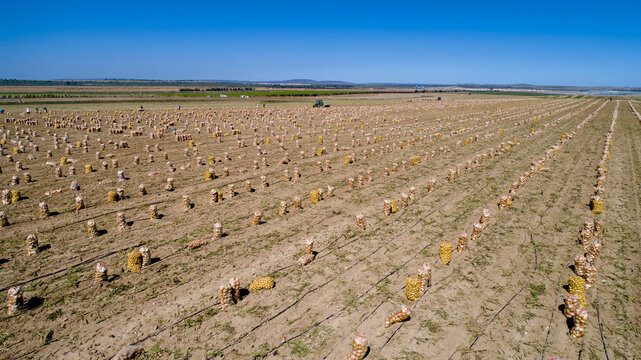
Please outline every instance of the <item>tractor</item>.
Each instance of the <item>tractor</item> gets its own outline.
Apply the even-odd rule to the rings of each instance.
[[[322,99],[317,99],[315,103],[313,105],[314,108],[319,107],[329,107],[330,105],[331,104],[324,103]]]

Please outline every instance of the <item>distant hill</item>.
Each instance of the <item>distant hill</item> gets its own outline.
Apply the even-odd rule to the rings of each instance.
[[[298,85],[348,85],[353,86],[358,84],[348,82],[340,81],[318,81],[310,79],[293,79],[289,80],[282,80],[268,81],[265,83],[272,84],[277,84]]]
[[[296,87],[329,88],[335,89],[340,88],[372,87],[381,88],[412,88],[416,87],[437,88],[459,87],[468,89],[525,90],[577,91],[641,91],[641,87],[591,86],[538,85],[524,84],[476,84],[472,83],[450,84],[406,83],[356,83],[333,80],[295,79],[283,80],[257,81],[233,80],[161,80],[139,79],[67,79],[43,80],[0,79],[0,86],[157,86],[200,87],[222,86],[229,87],[242,85],[259,87],[264,86],[289,88]]]
[[[520,84],[456,84],[455,86],[470,88],[484,88],[507,89],[517,89],[540,90],[574,91],[641,91],[641,87],[627,87],[605,86],[575,86],[553,85],[542,85]]]

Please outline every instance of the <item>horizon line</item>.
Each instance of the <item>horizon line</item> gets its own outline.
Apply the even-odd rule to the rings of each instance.
[[[297,78],[282,80],[232,80],[210,79],[154,79],[132,78],[69,78],[47,79],[28,79],[6,78],[0,78],[0,81],[55,81],[97,81],[106,82],[110,81],[155,82],[193,82],[216,83],[261,84],[276,85],[288,83],[291,85],[352,85],[356,86],[377,85],[392,86],[396,85],[401,86],[427,86],[431,87],[456,86],[498,87],[519,86],[523,86],[539,88],[574,88],[578,89],[601,88],[612,88],[641,91],[641,86],[592,85],[588,86],[570,85],[545,85],[525,83],[444,83],[400,82],[352,82],[340,80],[315,80],[307,78]]]

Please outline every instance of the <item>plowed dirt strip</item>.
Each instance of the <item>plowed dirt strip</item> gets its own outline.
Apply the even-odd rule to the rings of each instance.
[[[153,251],[154,249],[154,253],[158,253],[156,251],[156,247],[158,246],[151,247]],[[374,189],[370,187],[372,186],[368,186],[367,191],[371,191]],[[232,229],[227,231],[232,233],[236,231]],[[163,256],[163,261],[167,259],[167,257],[165,256]],[[338,185],[337,188],[343,187],[342,185]],[[375,185],[378,185],[377,182],[375,182]],[[339,200],[341,197],[342,196],[338,196]],[[386,181],[385,183],[389,182],[390,181]],[[441,160],[443,159],[438,159]],[[412,169],[414,168],[409,168]],[[238,234],[233,234],[236,235]],[[393,179],[392,181],[394,181]],[[160,254],[162,254],[161,252]]]
[[[388,341],[389,342],[396,333],[396,329],[384,344],[386,345]],[[411,323],[402,323],[399,328],[409,324]],[[435,259],[430,259],[431,262],[435,262],[438,261],[436,257]],[[417,305],[419,304],[417,303],[419,302],[415,303],[410,307],[414,308]],[[477,258],[476,258],[472,260],[474,261],[479,259]],[[521,259],[517,258],[517,263],[519,259],[520,260]],[[455,271],[457,271],[458,268],[454,270]],[[429,295],[429,290],[428,293],[427,295]],[[418,301],[423,301],[422,300],[422,299]],[[359,326],[360,328],[360,324],[359,322]],[[355,330],[359,330],[358,328]],[[378,310],[378,306],[377,309],[375,310]],[[490,232],[492,231],[491,229]],[[368,317],[370,316],[369,314]]]
[[[554,320],[550,324],[550,348],[546,349],[546,354],[557,354],[572,353],[578,357],[588,353],[590,357],[607,358],[633,358],[628,345],[637,341],[639,334],[633,331],[625,334],[628,341],[621,342],[622,331],[614,335],[604,320],[611,320],[612,313],[620,313],[620,308],[613,311],[611,298],[604,298],[603,293],[611,293],[613,289],[618,290],[617,286],[612,286],[611,282],[627,281],[627,276],[622,278],[605,275],[604,270],[614,272],[616,268],[612,269],[612,263],[617,261],[610,255],[604,256],[606,250],[608,254],[614,254],[617,247],[617,237],[611,237],[613,232],[625,234],[619,227],[601,235],[602,250],[595,263],[597,270],[597,280],[594,287],[587,292],[589,320],[586,335],[577,342],[567,337],[568,327],[566,323]],[[582,221],[593,216],[601,219],[605,223],[616,217],[607,215],[617,214],[617,222],[635,222],[629,218],[638,216],[638,188],[633,183],[639,183],[637,176],[639,169],[638,159],[634,161],[634,152],[631,144],[635,143],[635,137],[625,136],[634,133],[628,128],[636,123],[632,112],[620,105],[618,119],[613,138],[613,146],[610,147],[611,159],[605,163],[609,170],[606,174],[606,198],[607,205],[603,214],[594,216],[588,209],[584,208],[585,218],[576,220],[577,216],[571,221]],[[636,192],[636,197],[623,197],[627,200],[619,199],[622,187]],[[567,292],[563,289],[556,304],[550,309],[560,314],[558,307]],[[626,304],[626,313],[634,314],[639,311],[631,304]],[[628,318],[617,316],[616,322],[623,323],[622,327],[628,327]],[[625,175],[619,171],[621,164],[625,164],[631,176]],[[625,261],[627,266],[637,266],[639,265],[627,257],[621,264]],[[638,288],[633,284],[627,284],[631,292],[638,294]],[[571,271],[562,272],[564,283],[571,274]],[[635,252],[636,245],[629,244],[626,251]],[[568,266],[573,263],[573,253],[565,265]],[[616,147],[618,157],[613,156]],[[583,252],[578,247],[576,253]],[[575,231],[573,238],[577,239]]]
[[[395,234],[398,235],[402,235],[400,234]],[[420,247],[417,249],[420,250]],[[474,215],[475,217],[477,216],[475,215]],[[442,237],[442,234],[441,235]],[[368,291],[369,293],[369,290]]]
[[[608,130],[614,105],[608,105],[601,114],[576,135],[580,138],[573,140],[572,146],[564,149],[564,158],[560,158],[550,167],[556,169],[551,178],[535,180],[534,188],[529,188],[532,211],[539,212],[549,207],[541,226],[533,236],[539,251],[541,264],[526,292],[521,295],[505,314],[498,319],[475,347],[486,356],[514,356],[526,358],[535,358],[542,355],[545,339],[550,325],[549,342],[571,342],[564,316],[559,312],[550,324],[550,310],[557,311],[565,294],[564,290],[559,291],[558,287],[566,282],[571,273],[568,268],[579,249],[576,244],[577,230],[584,220],[584,216],[591,217],[585,202],[593,190],[593,174],[602,152],[603,136]],[[556,354],[564,358],[574,358],[578,353],[571,347],[566,347],[563,354]],[[515,339],[521,344],[518,348],[501,345],[514,343]],[[549,356],[555,355],[556,349],[549,348],[547,352]],[[589,303],[592,294],[587,292]],[[543,193],[543,201],[535,201],[540,198]]]
[[[636,274],[641,272],[641,246],[639,242],[638,228],[641,223],[640,193],[641,179],[641,124],[629,107],[622,102],[619,109],[619,118],[615,127],[611,152],[611,158],[607,163],[605,201],[604,212],[602,216],[605,232],[603,236],[601,252],[597,261],[597,292],[599,304],[599,320],[595,310],[589,312],[589,327],[586,333],[586,352],[590,354],[596,353],[603,358],[603,348],[600,330],[602,329],[604,341],[607,347],[610,359],[633,359],[641,353],[641,306],[637,300],[641,294],[641,282]],[[597,319],[602,324],[600,329]]]
[[[554,138],[557,138],[560,133],[556,133],[558,134],[554,135]],[[519,148],[517,146],[514,151],[518,151]],[[474,217],[476,218],[477,216],[475,213]],[[572,128],[575,124],[577,123],[573,123]],[[527,165],[529,166],[529,162]]]
[[[475,248],[470,250],[483,260],[466,264],[463,274],[451,278],[437,287],[434,294],[430,293],[421,301],[426,302],[413,320],[406,324],[407,329],[397,335],[396,341],[403,344],[399,347],[386,347],[387,355],[403,349],[411,354],[421,347],[420,335],[432,333],[437,336],[433,344],[436,358],[449,357],[453,346],[458,349],[454,358],[477,353],[486,351],[485,339],[483,330],[499,311],[512,315],[510,307],[523,308],[512,304],[520,298],[514,295],[530,294],[530,285],[539,292],[541,288],[536,277],[530,280],[535,268],[534,244],[529,241],[529,232],[536,227],[541,218],[547,219],[555,211],[546,209],[557,201],[542,202],[542,194],[552,190],[557,198],[567,183],[573,180],[572,173],[588,172],[591,165],[587,162],[576,163],[577,151],[589,144],[600,136],[595,119],[579,132],[576,139],[565,145],[549,163],[550,169],[549,173],[540,173],[529,181],[515,199],[513,206],[491,218],[491,236],[482,235],[480,242],[484,246],[480,249]],[[506,328],[502,336],[515,338],[519,333],[512,330],[517,325],[513,324]],[[544,251],[539,248],[537,253],[542,268],[547,260],[540,254]],[[598,160],[600,150],[596,147],[591,155]],[[540,226],[534,236],[536,242],[544,227]],[[420,327],[421,323],[432,327],[427,333]],[[502,346],[492,338],[492,348]],[[513,353],[508,351],[498,350],[505,356]],[[538,209],[530,212],[529,207],[538,205]],[[411,337],[403,337],[404,334],[418,334]],[[513,253],[516,245],[519,253]],[[523,285],[527,285],[526,291],[522,291]],[[608,112],[606,107],[600,114]],[[434,309],[434,304],[442,305]]]
[[[98,243],[94,241],[88,241],[84,233],[84,222],[89,218],[85,218],[76,221],[78,229],[77,232],[82,240],[77,241],[79,246],[83,246],[83,257],[94,257],[91,253],[92,248],[101,250],[105,240],[112,244],[114,240],[119,242],[116,244],[127,244],[128,248],[132,246],[131,236],[132,230],[123,236],[119,236],[112,240],[108,238]],[[247,222],[247,218],[251,217],[251,209],[258,208],[265,210],[265,200],[259,201],[253,200],[254,197],[248,199],[244,198],[244,194],[240,193],[240,200],[233,200],[229,205],[226,201],[225,206],[232,206],[232,204],[248,209],[246,215],[238,217],[238,213],[233,213],[234,218],[222,217],[215,217],[227,227],[232,223],[240,221]],[[154,228],[162,228],[169,226],[169,222],[163,220],[155,222],[149,221],[146,206],[152,204],[157,204],[168,199],[168,195],[164,194],[159,201],[152,201],[144,203],[142,207],[130,207],[123,210],[129,210],[128,214],[129,219],[133,219],[135,223],[149,224]],[[381,159],[384,165],[389,166],[400,156],[407,154],[407,150],[403,153],[394,153],[387,155],[383,159],[377,156],[374,160],[364,161],[359,161],[358,169],[368,168],[372,169],[375,177],[380,178],[380,171],[377,170],[376,166],[380,167]],[[268,197],[274,197],[271,203],[275,203],[284,198],[290,200],[292,185],[284,184],[287,186],[283,188],[282,184],[278,184],[276,193],[270,187],[267,192],[259,190],[263,196],[261,199]],[[170,201],[178,211],[167,209],[167,205],[161,206],[161,212],[170,218],[179,213],[180,203],[175,199]],[[326,179],[327,183],[331,183],[336,184],[339,189],[346,179],[334,171],[330,179]],[[204,215],[212,205],[198,206],[194,211],[198,215]],[[53,256],[47,257],[46,261],[49,261],[51,265],[59,266],[59,258],[55,253]],[[111,222],[111,217],[105,219],[103,214],[98,223],[100,229],[103,223]],[[207,188],[202,200],[197,203],[208,203],[208,194],[209,188]],[[311,188],[314,184],[302,179],[295,185],[299,187],[303,184],[309,184]],[[46,263],[40,266],[42,272],[49,271]],[[190,193],[195,200],[200,198],[192,195],[198,189],[191,189]],[[318,176],[304,175],[306,177],[317,181]],[[448,143],[451,147],[453,142],[449,139],[439,143]],[[409,151],[414,151],[417,149],[411,147]],[[278,183],[283,181],[279,180],[271,183]],[[113,216],[116,210],[109,213]],[[198,229],[196,231],[202,231],[205,229]],[[502,125],[496,125],[496,129]],[[274,208],[270,204],[268,208]],[[137,211],[131,214],[131,210]],[[11,269],[18,268],[10,266]],[[373,163],[375,167],[370,167]],[[253,185],[257,187],[258,183]],[[65,254],[63,251],[59,254]],[[139,239],[136,243],[140,243]],[[284,194],[288,194],[289,189],[289,196]],[[184,234],[189,236],[189,233]],[[384,160],[386,158],[391,160]]]
[[[265,155],[269,164],[275,165],[267,169],[261,169],[259,174],[255,172],[249,172],[249,176],[241,174],[236,175],[238,169],[243,168],[251,169],[251,164],[252,158],[239,159],[240,161],[228,161],[222,162],[224,166],[229,167],[231,176],[224,179],[222,186],[226,186],[228,182],[242,182],[246,179],[258,180],[259,175],[270,175],[279,173],[273,167],[282,168],[276,165],[284,152],[273,151]],[[148,171],[160,167],[157,165],[145,164],[143,158],[143,164],[136,166],[132,166],[128,163],[121,163],[119,168],[132,175],[132,183],[138,184],[140,180],[148,185],[148,190],[153,193],[155,189],[160,190],[165,179],[163,176],[147,177],[145,175]],[[231,158],[235,158],[237,154],[250,152],[252,151],[246,148],[238,150],[228,138],[224,144],[216,144],[208,134],[203,133],[202,135],[196,136],[197,141],[201,141],[205,142],[201,147],[202,152],[208,154],[213,152],[209,149],[216,148],[216,155],[218,156],[221,147],[229,154]],[[187,169],[172,173],[166,175],[175,177],[177,184],[190,187],[207,184],[201,180],[202,171],[207,167],[193,169]],[[162,152],[167,152],[170,158],[179,169],[182,164],[192,163],[194,158],[182,156],[182,151],[186,143],[175,143],[164,141]],[[33,190],[29,189],[28,195],[32,192],[42,189],[42,192],[50,189],[50,186],[61,185],[60,182],[65,180],[55,180],[53,185],[48,182],[36,182]],[[317,159],[310,158],[309,154],[306,160],[295,162],[308,167],[301,166],[301,170],[305,173],[314,168]],[[377,127],[380,133],[391,132],[395,134],[394,130],[398,124],[389,120]],[[102,205],[104,200],[104,194],[97,199],[92,192],[88,197],[87,204],[90,208],[98,204]],[[383,140],[383,142],[375,144],[377,149],[379,145],[388,145],[394,142],[407,139],[408,135],[403,133],[403,136],[394,136],[389,140]],[[305,136],[299,141],[303,145],[302,149],[309,150],[308,147],[314,144],[316,138],[312,136]],[[120,158],[125,157],[139,155],[140,148],[135,149],[133,146],[131,149],[123,149]],[[109,171],[109,176],[101,172],[87,175],[97,179],[110,178],[115,179],[115,171]],[[330,152],[328,155],[323,157],[323,161],[326,159],[336,160],[341,159],[345,152]],[[33,207],[37,206],[37,199],[28,198],[19,204],[18,209],[29,205]],[[434,123],[438,123],[435,119],[437,115],[435,110],[428,108],[424,115]],[[72,216],[73,204],[67,201],[64,205],[67,214]],[[362,143],[358,148],[359,156],[361,149],[369,148],[373,146]],[[285,142],[292,147],[292,158],[296,158],[295,147],[286,140]],[[76,138],[75,133],[71,132],[71,142],[82,139],[80,137]],[[54,197],[50,199],[52,206],[56,206],[59,200]],[[404,118],[403,125],[414,122],[415,120]],[[37,173],[40,168],[33,169],[35,178],[40,177],[41,174]],[[158,158],[154,164],[163,163],[160,158],[160,153],[155,153]],[[74,154],[73,158],[86,158],[86,155],[78,154]],[[219,176],[222,171],[219,163],[215,168]],[[271,149],[276,147],[276,145],[267,145],[263,144],[263,148]],[[36,220],[34,213],[24,213],[31,215],[27,220]],[[348,134],[341,134],[339,138],[344,141]],[[560,101],[555,103],[562,104],[567,102]],[[200,170],[196,172],[197,177],[194,176],[194,170]],[[130,194],[134,192],[134,187],[132,187]],[[406,116],[410,114],[402,113],[401,115]],[[446,126],[443,130],[450,128],[450,126]],[[456,106],[452,110],[459,110]],[[215,185],[221,181],[214,181]],[[41,176],[50,175],[43,173]],[[21,222],[17,218],[15,222]],[[110,137],[105,134],[104,137]],[[65,186],[69,185],[65,182]]]
[[[167,212],[169,222],[161,222],[150,232],[139,229],[122,237],[109,235],[108,246],[124,244],[141,235],[156,237],[152,254],[161,258],[155,265],[139,273],[118,273],[118,267],[123,265],[124,253],[109,257],[116,260],[109,265],[121,279],[105,287],[90,287],[91,268],[82,270],[83,281],[78,289],[62,288],[73,273],[54,283],[36,282],[27,289],[28,293],[54,294],[65,311],[54,322],[63,326],[54,333],[55,346],[39,345],[39,335],[50,328],[45,319],[56,308],[36,310],[39,323],[19,325],[25,331],[5,344],[15,349],[34,349],[32,356],[77,357],[86,356],[100,358],[118,350],[121,345],[145,337],[172,324],[161,336],[148,338],[141,344],[147,349],[159,348],[168,357],[167,347],[191,348],[192,355],[199,357],[223,348],[228,356],[243,358],[260,353],[316,323],[326,315],[344,309],[337,316],[311,330],[309,334],[277,349],[285,357],[304,357],[299,350],[307,345],[309,358],[324,354],[343,337],[343,331],[356,315],[365,313],[361,309],[392,295],[407,273],[414,275],[414,267],[441,241],[455,241],[461,223],[470,224],[478,218],[478,208],[496,201],[485,195],[505,191],[497,183],[513,181],[512,167],[527,163],[539,147],[575,126],[578,116],[534,137],[532,142],[521,139],[531,126],[538,129],[546,122],[571,110],[519,127],[511,127],[516,120],[488,127],[494,131],[505,127],[505,135],[480,140],[463,149],[379,181],[381,169],[420,149],[430,150],[439,144],[452,145],[456,138],[414,147],[357,163],[343,171],[341,164],[320,176],[309,176],[315,160],[310,162],[304,178],[295,185],[277,181],[263,195],[269,198],[267,206],[255,201],[259,196],[240,196],[225,204],[237,208],[265,207],[269,222],[255,229],[245,224],[247,216],[236,211],[225,216],[225,225],[230,235],[217,244],[190,253],[183,251],[185,242],[209,234],[211,223],[220,219],[203,206],[183,216],[175,193]],[[245,281],[292,263],[300,253],[300,240],[316,231],[324,234],[317,244],[322,251],[315,262],[303,269],[291,268],[277,272],[277,287],[266,295],[250,296],[230,311],[219,313],[215,305],[219,281],[233,275]],[[336,197],[281,218],[269,214],[276,211],[272,204],[283,197],[290,198],[292,194],[306,195],[310,189],[329,182],[341,190],[347,177],[362,173],[368,168],[374,169],[375,183],[348,193],[338,192]],[[474,171],[466,172],[452,184],[446,184],[431,196],[421,192],[430,176],[442,182],[446,170],[499,142],[516,137],[523,143]],[[382,199],[406,192],[409,186],[415,186],[419,195],[418,203],[389,218],[379,218]],[[510,268],[517,268],[532,249],[519,238],[518,244],[505,244],[510,250]],[[239,338],[246,331],[302,296],[302,300],[255,332]],[[354,215],[360,212],[367,214],[368,231],[362,239],[353,231]],[[145,224],[146,211],[144,206],[127,214],[135,223]],[[93,333],[64,326],[84,321],[91,322]],[[441,279],[438,286],[445,286],[461,274],[454,272]],[[202,230],[192,221],[174,222],[182,217],[204,219]],[[163,244],[169,227],[178,233],[174,241]],[[375,323],[389,311],[382,308],[370,318]],[[279,179],[283,169],[291,166],[275,166],[274,177]],[[359,294],[390,272],[372,291]],[[477,265],[484,260],[473,254],[468,263]],[[396,337],[385,350],[396,354]],[[209,184],[204,184],[201,202],[206,202]],[[76,264],[78,257],[72,256],[64,261]],[[337,349],[339,359],[345,351],[342,346]],[[97,250],[106,244],[91,242]],[[330,158],[339,161],[345,152]],[[310,338],[319,340],[319,344],[309,344]],[[181,145],[173,147],[178,157]],[[381,341],[389,337],[386,333],[380,336]],[[550,107],[574,103],[570,101]],[[459,139],[472,135],[463,133]]]

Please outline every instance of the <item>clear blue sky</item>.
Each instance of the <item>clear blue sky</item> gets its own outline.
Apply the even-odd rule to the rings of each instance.
[[[360,82],[465,83],[526,83],[544,85],[596,85],[641,86],[641,1],[580,1],[552,2],[515,0],[502,2],[464,1],[415,2],[285,1],[174,2],[154,1],[41,1],[5,0],[0,7],[0,78],[37,79],[85,78],[280,80],[298,78]]]

